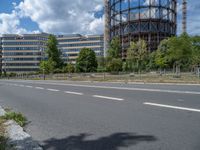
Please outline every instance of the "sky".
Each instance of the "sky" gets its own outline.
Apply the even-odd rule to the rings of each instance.
[[[43,32],[57,34],[71,34],[75,33],[84,34],[103,34],[103,24],[104,20],[103,7],[103,0],[0,0],[0,34],[15,33],[13,34],[36,33]],[[187,22],[188,29],[188,33],[192,35],[200,35],[200,0],[188,0],[188,24]],[[180,34],[181,32],[181,4],[182,0],[178,0],[178,15],[177,19],[178,23],[177,33]]]

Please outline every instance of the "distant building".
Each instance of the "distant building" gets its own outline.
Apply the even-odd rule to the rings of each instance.
[[[103,35],[91,35],[85,36],[78,34],[74,34],[70,35],[57,35],[58,45],[59,49],[61,50],[63,59],[66,63],[70,63],[75,64],[76,60],[81,49],[86,48],[91,48],[95,52],[97,57],[100,56],[104,56],[104,40]]]
[[[155,51],[162,40],[172,36],[176,36],[177,24],[177,0],[120,0],[105,0],[105,6],[106,10],[105,19],[108,22],[105,22],[105,36],[109,33],[109,37],[105,38],[105,40],[107,43],[117,36],[120,40],[121,50],[121,57],[126,60],[127,54],[127,50],[130,45],[130,42],[133,41],[135,42],[141,39],[146,41],[148,51]]]
[[[2,71],[2,38],[0,36],[0,74]]]
[[[0,38],[0,71],[3,72],[26,73],[31,72],[35,72],[39,70],[39,65],[41,61],[41,60],[45,59],[46,42],[47,42],[49,34],[43,33],[39,33],[41,34],[25,34],[21,35],[15,34],[3,34]],[[78,34],[73,34],[71,35],[57,35],[58,44],[58,48],[61,50],[62,54],[62,58],[65,62],[66,63],[71,63],[75,64],[77,58],[79,53],[82,48],[91,48],[96,53],[97,57],[99,56],[103,56],[104,54],[104,44],[103,35],[91,35],[85,36]]]
[[[44,33],[40,33],[42,34],[25,34],[21,35],[13,34],[6,34],[2,35],[1,41],[2,53],[2,72],[13,72],[18,73],[35,72],[39,70],[39,65],[40,61],[44,58],[44,52],[46,48],[46,42],[48,38],[48,34]]]

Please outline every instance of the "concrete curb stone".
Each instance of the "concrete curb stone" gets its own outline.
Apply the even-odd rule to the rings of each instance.
[[[8,150],[43,150],[38,144],[36,141],[34,141],[30,135],[24,131],[22,127],[18,125],[15,121],[11,120],[8,121],[4,123],[4,124],[6,128],[6,135],[8,138],[7,145],[8,143]],[[0,106],[0,116],[2,116],[6,113],[4,109]]]

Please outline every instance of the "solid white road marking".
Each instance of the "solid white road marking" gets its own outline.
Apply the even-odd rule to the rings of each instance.
[[[28,88],[33,88],[33,86],[25,86]]]
[[[35,89],[39,89],[43,90],[45,88],[41,87],[35,87]]]
[[[61,90],[53,89],[48,89],[46,90],[56,92],[60,91]]]
[[[93,97],[98,98],[107,99],[112,100],[123,101],[124,99],[112,97],[103,96],[99,95],[93,95]]]
[[[175,90],[155,89],[139,88],[133,88],[129,87],[131,88],[122,87],[102,86],[88,85],[72,84],[59,83],[55,83],[51,82],[52,83],[39,82],[35,82],[35,81],[33,82],[38,84],[53,85],[60,85],[67,86],[82,87],[96,88],[107,89],[111,89],[124,90],[139,91],[155,92],[169,93],[184,94],[189,94],[200,95],[200,92],[196,91],[185,91]],[[22,81],[20,82],[33,83],[32,81],[31,81]],[[14,81],[17,82],[19,81]]]
[[[70,94],[79,95],[83,95],[83,93],[73,92],[69,91],[65,91],[65,93]]]
[[[165,105],[163,104],[153,103],[146,102],[142,104],[147,105],[148,105],[160,107],[168,108],[182,110],[190,111],[195,112],[200,112],[200,109],[189,108],[185,107],[174,106],[170,105]]]

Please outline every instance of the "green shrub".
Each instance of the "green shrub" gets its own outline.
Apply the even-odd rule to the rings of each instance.
[[[12,120],[16,121],[19,125],[23,127],[24,125],[25,127],[27,119],[20,113],[12,112],[7,112],[3,118],[7,120]]]
[[[4,126],[5,121],[1,116],[0,118],[0,150],[6,150],[6,144],[7,140],[5,136],[5,124]]]

